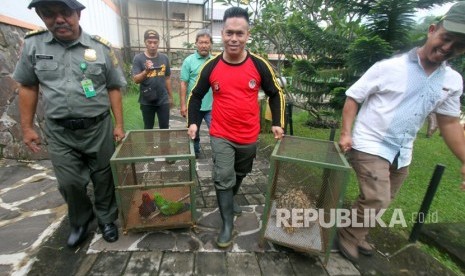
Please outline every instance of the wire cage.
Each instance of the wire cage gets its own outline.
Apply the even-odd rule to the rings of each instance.
[[[344,156],[335,142],[291,136],[286,136],[276,144],[270,159],[270,170],[261,234],[261,241],[265,239],[277,244],[292,248],[298,251],[325,255],[327,263],[335,234],[335,212],[341,205],[351,168]]]
[[[195,168],[196,164],[193,144],[187,135],[185,128],[184,129],[145,130],[129,131],[126,137],[117,148],[110,161],[115,184],[115,192],[122,223],[123,232],[132,231],[142,231],[150,229],[157,229],[180,228],[192,226],[195,222],[195,188],[197,181]]]

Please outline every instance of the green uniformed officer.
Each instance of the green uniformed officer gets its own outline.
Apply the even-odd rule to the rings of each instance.
[[[34,152],[40,151],[41,140],[33,127],[33,120],[41,88],[45,117],[45,136],[47,140],[49,155],[53,165],[60,191],[68,206],[68,212],[71,229],[67,244],[71,247],[76,246],[86,239],[88,225],[94,217],[94,209],[103,238],[110,243],[118,240],[118,230],[114,223],[118,215],[114,191],[114,185],[109,161],[115,148],[113,139],[118,142],[125,137],[123,126],[121,87],[126,86],[126,81],[108,42],[97,36],[91,36],[83,31],[79,24],[81,12],[85,7],[76,0],[32,0],[27,8],[34,8],[46,26],[47,30],[34,31],[26,35],[20,56],[13,77],[19,84],[19,106],[24,143]],[[95,201],[93,206],[86,189],[90,179],[93,184]],[[114,127],[110,113],[111,108],[115,122]]]

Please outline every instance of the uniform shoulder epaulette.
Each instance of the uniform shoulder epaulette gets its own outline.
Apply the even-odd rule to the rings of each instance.
[[[48,31],[47,29],[36,29],[38,30],[33,30],[28,32],[25,34],[25,38],[26,38],[36,35],[44,33]]]
[[[112,47],[111,43],[107,40],[97,35],[91,35],[92,39],[108,47],[108,48],[112,48]]]

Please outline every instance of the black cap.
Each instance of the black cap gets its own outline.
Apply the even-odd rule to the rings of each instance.
[[[156,30],[148,29],[150,30],[146,30],[144,34],[144,41],[150,38],[159,40],[159,36],[158,32],[154,31]]]
[[[58,3],[62,3],[66,5],[70,8],[74,10],[80,10],[85,9],[85,6],[83,5],[79,2],[75,0],[32,0],[28,7],[29,9],[34,8],[41,5],[49,3],[54,3],[52,2]]]

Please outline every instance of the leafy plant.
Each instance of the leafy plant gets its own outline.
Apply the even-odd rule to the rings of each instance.
[[[342,110],[346,99],[346,97],[345,93],[347,89],[346,87],[335,87],[330,93],[331,97],[330,102],[330,106],[336,110]]]
[[[397,50],[405,48],[409,41],[409,32],[412,28],[415,22],[413,18],[413,15],[416,5],[415,1],[395,0],[382,0],[378,1],[374,1],[368,16],[368,21],[367,25],[372,37],[377,36],[388,42],[392,47]]]
[[[384,40],[378,36],[374,35],[376,36],[370,37],[363,36],[358,38],[349,46],[346,63],[349,69],[357,74],[361,74],[364,72],[376,62],[385,58],[389,57],[392,53],[392,48],[389,43]]]

